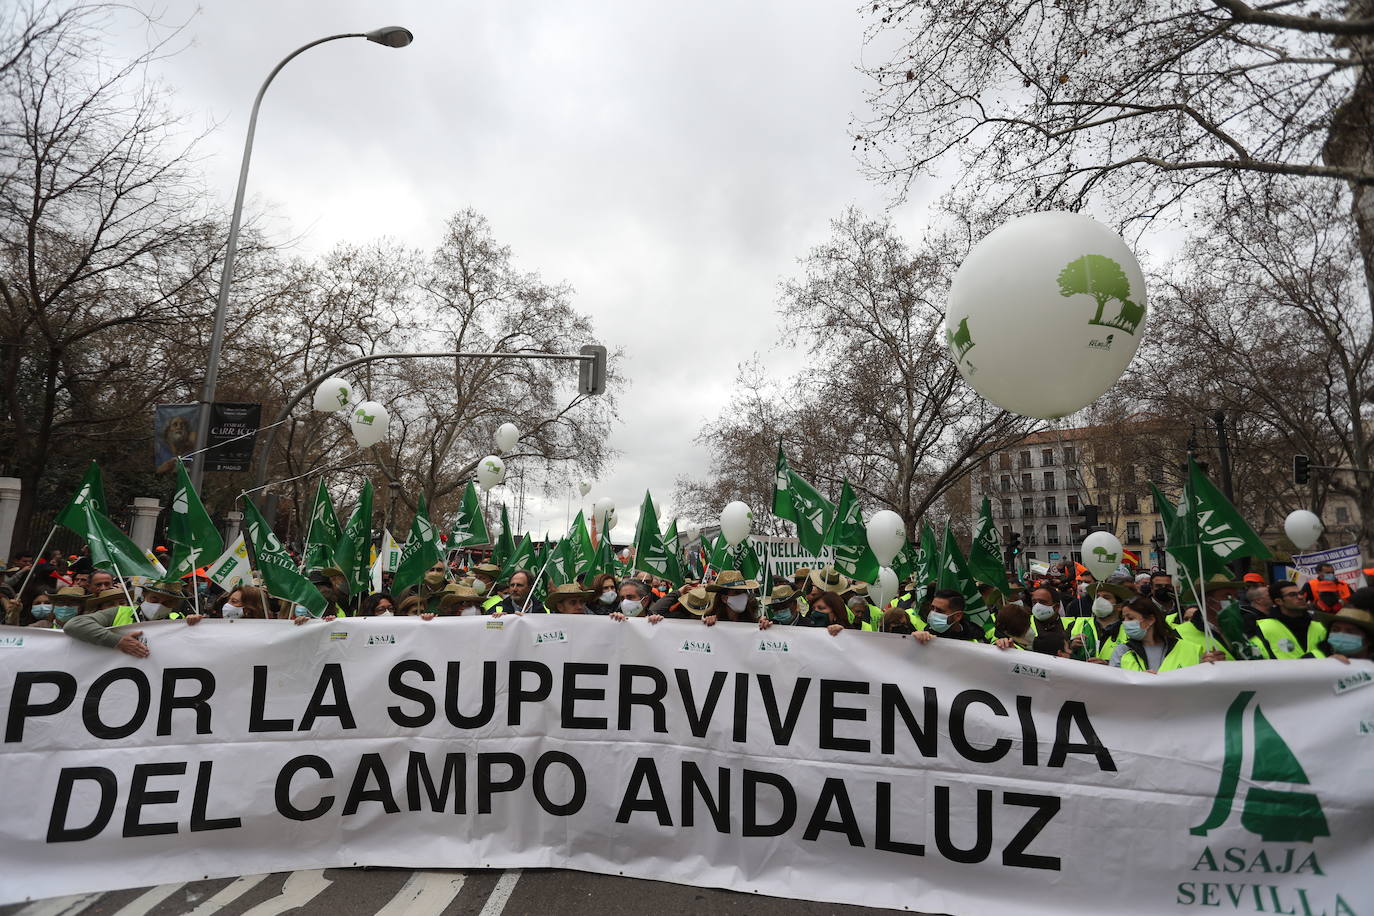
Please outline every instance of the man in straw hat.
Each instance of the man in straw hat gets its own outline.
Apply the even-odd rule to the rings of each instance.
[[[824,627],[827,622],[825,615],[802,609],[799,594],[793,587],[784,582],[775,586],[770,595],[763,597],[760,601],[762,612],[760,619],[760,628],[765,629],[773,625],[782,625]]]
[[[545,606],[550,613],[565,614],[587,614],[587,602],[596,594],[575,584],[565,584],[556,586],[551,590],[545,600]]]
[[[1354,659],[1374,660],[1374,587],[1366,586],[1354,591],[1345,606],[1335,613],[1317,612],[1316,618],[1327,627],[1327,635],[1321,650],[1344,662]]]
[[[95,645],[113,648],[140,659],[149,655],[149,647],[142,639],[143,631],[127,631],[118,629],[143,620],[181,617],[173,608],[161,603],[164,597],[171,602],[179,596],[180,583],[149,583],[144,592],[158,597],[150,597],[139,609],[126,604],[126,593],[120,588],[105,589],[87,599],[85,612],[71,619],[63,628],[66,633],[77,639]],[[146,611],[155,599],[158,603],[156,611]],[[197,617],[186,622],[195,623],[201,618]]]

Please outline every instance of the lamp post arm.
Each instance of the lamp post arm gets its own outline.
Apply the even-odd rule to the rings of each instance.
[[[531,352],[439,352],[435,353],[385,353],[366,355],[336,365],[314,377],[288,399],[267,430],[267,435],[262,452],[258,455],[254,477],[254,488],[258,494],[258,499],[265,504],[267,467],[278,429],[304,397],[312,392],[326,379],[356,366],[387,359],[448,358],[529,359],[593,362],[597,357],[587,354],[555,354]]]
[[[281,60],[272,70],[262,84],[253,103],[244,147],[218,291],[206,376],[198,412],[196,447],[203,449],[208,443],[211,409],[215,396],[227,316],[227,304],[236,253],[247,180],[259,109],[266,91],[276,76],[286,64],[305,51],[325,42],[354,37],[366,37],[365,33],[342,33],[318,39],[301,46]],[[191,470],[192,486],[201,493],[207,452],[202,452],[196,458]]]

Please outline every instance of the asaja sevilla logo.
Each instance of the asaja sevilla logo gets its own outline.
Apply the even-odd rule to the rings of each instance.
[[[1309,779],[1293,752],[1263,714],[1258,703],[1251,704],[1255,691],[1242,691],[1226,711],[1224,727],[1224,752],[1219,784],[1208,815],[1204,822],[1190,830],[1191,835],[1204,836],[1221,827],[1231,818],[1236,802],[1241,773],[1248,758],[1251,782],[1241,803],[1240,824],[1266,842],[1311,842],[1317,837],[1330,835],[1323,809],[1316,795],[1299,787],[1309,787]]]

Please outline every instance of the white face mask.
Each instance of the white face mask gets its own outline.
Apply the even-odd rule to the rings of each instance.
[[[244,611],[243,606],[235,606],[226,602],[221,609],[223,619],[237,619],[243,617]]]
[[[617,593],[614,591],[604,591],[600,596],[599,601],[604,605],[608,606],[614,604],[617,600]]]
[[[160,603],[152,601],[143,601],[139,609],[144,617],[151,617],[159,613],[162,607]]]
[[[1053,606],[1041,603],[1035,603],[1032,608],[1032,613],[1035,619],[1043,621],[1048,620],[1056,616],[1056,611]]]
[[[1077,593],[1080,597],[1084,596],[1088,593],[1089,587],[1089,583],[1084,582],[1079,584],[1077,588]]]
[[[394,613],[390,608],[375,615],[379,617],[387,617],[394,616]]]
[[[471,587],[480,595],[486,593],[488,586],[484,580],[479,579],[475,579]]]
[[[1109,616],[1114,612],[1115,606],[1109,599],[1101,596],[1097,596],[1092,603],[1092,612],[1095,617],[1102,618]]]
[[[746,594],[736,594],[730,596],[726,599],[726,603],[729,608],[736,612],[743,612],[746,608],[750,597]]]
[[[627,616],[638,616],[643,612],[644,608],[640,601],[630,598],[621,600],[620,607],[621,612]]]

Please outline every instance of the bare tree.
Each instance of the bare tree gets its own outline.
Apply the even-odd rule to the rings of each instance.
[[[728,418],[709,427],[704,439],[714,452],[714,479],[707,485],[722,503],[734,497],[732,487],[771,491],[773,460],[779,432],[794,468],[834,499],[846,478],[867,506],[892,508],[912,527],[966,479],[985,455],[1039,427],[1039,422],[1009,414],[985,402],[963,382],[948,354],[943,323],[943,295],[966,242],[934,238],[914,253],[895,233],[890,223],[850,209],[832,223],[832,237],[801,260],[801,276],[782,284],[780,314],[789,337],[805,342],[808,367],[780,390],[746,389]],[[690,498],[690,487],[679,486],[679,496]],[[783,406],[770,408],[769,398]]]
[[[948,169],[986,197],[994,187],[1023,207],[1078,206],[1095,199],[1124,217],[1150,219],[1162,213],[1190,215],[1202,188],[1237,188],[1243,176],[1298,176],[1342,183],[1353,190],[1347,201],[1357,225],[1367,299],[1374,293],[1374,103],[1374,0],[1297,0],[1254,7],[1240,0],[1182,4],[1166,0],[1120,2],[1015,0],[898,0],[869,6],[869,44],[883,60],[872,68],[871,113],[854,131],[872,173],[904,189],[918,176]]]

